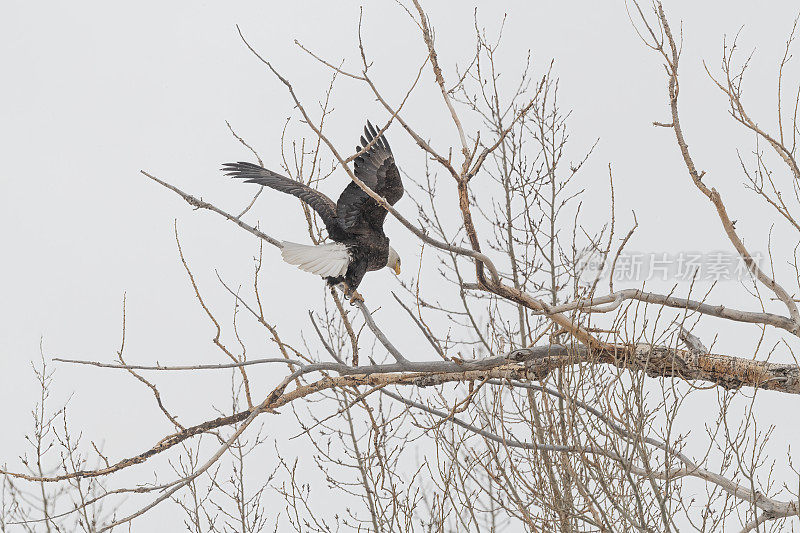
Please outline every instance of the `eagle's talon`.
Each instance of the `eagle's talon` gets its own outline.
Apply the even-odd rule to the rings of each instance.
[[[362,295],[356,291],[354,289],[350,294],[350,304],[351,306],[355,306],[357,301],[358,302],[364,303],[364,299]]]
[[[364,302],[363,296],[354,289],[350,287],[346,281],[341,283],[341,287],[343,291],[345,296],[349,301],[351,306],[355,306],[357,301]]]

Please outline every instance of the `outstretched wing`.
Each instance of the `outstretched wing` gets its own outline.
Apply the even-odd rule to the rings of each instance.
[[[243,179],[248,183],[256,183],[295,196],[315,210],[320,216],[330,232],[332,227],[338,227],[336,204],[324,194],[300,182],[288,178],[255,164],[246,162],[225,163],[222,169],[225,174],[231,177]]]
[[[370,149],[354,160],[354,174],[374,191],[385,198],[392,205],[399,201],[404,192],[400,175],[389,145],[382,134]],[[338,219],[347,230],[354,230],[360,223],[376,229],[382,227],[387,211],[371,198],[356,183],[351,182],[340,195],[336,206]],[[362,151],[377,135],[377,129],[368,121],[356,151]]]

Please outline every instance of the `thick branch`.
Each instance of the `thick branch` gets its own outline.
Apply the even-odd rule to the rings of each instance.
[[[339,363],[317,363],[304,366],[285,379],[286,383],[312,371],[329,370],[343,374],[337,377],[327,377],[287,393],[279,386],[271,395],[272,399],[263,410],[270,412],[297,399],[331,388],[364,386],[407,385],[422,387],[438,385],[449,382],[465,382],[487,379],[542,379],[553,370],[580,364],[605,364],[628,370],[647,373],[651,377],[676,378],[711,382],[726,388],[750,387],[800,395],[800,367],[794,364],[779,364],[720,354],[699,354],[662,346],[639,345],[635,349],[591,350],[585,347],[571,347],[559,345],[546,345],[515,350],[504,355],[468,361],[450,361],[408,362],[354,367]],[[53,482],[71,479],[103,476],[142,462],[192,437],[220,427],[236,424],[248,418],[254,410],[250,409],[241,412],[207,421],[165,437],[147,451],[102,469],[69,473],[48,477],[40,477],[0,470],[0,474],[31,481]]]

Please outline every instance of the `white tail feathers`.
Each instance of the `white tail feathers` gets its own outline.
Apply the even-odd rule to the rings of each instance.
[[[351,259],[346,245],[339,243],[329,243],[313,246],[283,241],[281,251],[283,260],[288,263],[294,265],[303,270],[324,277],[336,277],[345,275]]]

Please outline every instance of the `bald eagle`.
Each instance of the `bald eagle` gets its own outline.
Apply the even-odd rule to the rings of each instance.
[[[356,290],[366,272],[388,267],[399,275],[401,262],[398,254],[390,245],[382,227],[388,211],[382,207],[354,182],[350,182],[335,203],[324,194],[300,182],[290,179],[258,165],[246,162],[224,164],[222,169],[228,176],[243,179],[248,183],[256,183],[295,196],[312,208],[322,219],[332,242],[314,246],[283,241],[282,256],[285,261],[306,271],[322,276],[332,286],[343,282],[345,291],[352,302],[363,299]],[[371,147],[354,160],[354,173],[359,179],[393,205],[403,196],[404,188],[389,145],[383,134],[379,137],[374,126],[368,121],[356,150],[360,152],[374,141]]]

